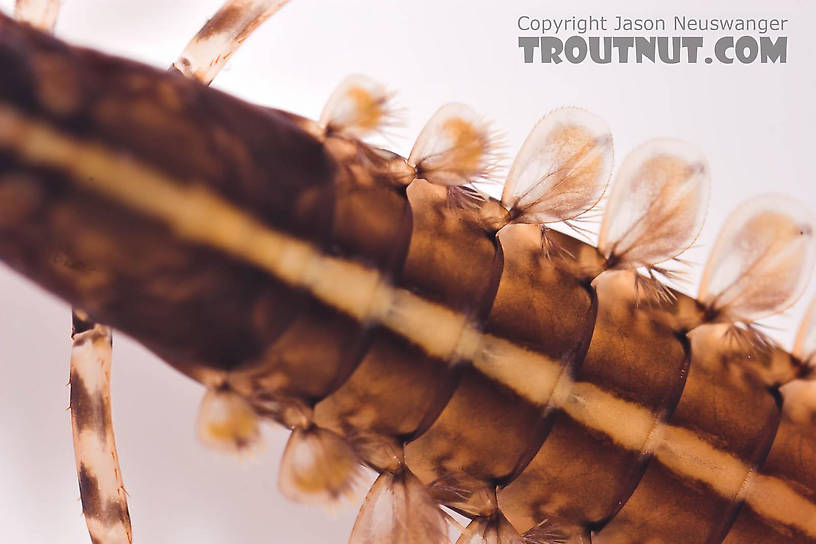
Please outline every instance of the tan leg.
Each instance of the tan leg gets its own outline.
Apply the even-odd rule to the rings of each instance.
[[[50,32],[54,29],[62,0],[17,0],[15,7],[15,19],[26,22],[39,29]]]
[[[221,8],[190,41],[173,65],[174,68],[186,76],[194,78],[206,84],[211,82],[233,54],[256,28],[285,4],[289,0],[227,0]]]
[[[130,519],[115,442],[111,414],[110,375],[112,348],[111,332],[109,328],[89,321],[79,312],[74,311],[73,316],[74,323],[73,344],[71,359],[71,416],[74,446],[83,511],[92,541],[96,544],[119,544],[132,542],[132,533]]]

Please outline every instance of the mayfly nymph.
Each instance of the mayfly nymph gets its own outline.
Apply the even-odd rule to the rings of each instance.
[[[614,161],[612,132],[602,118],[577,107],[556,108],[537,122],[511,162],[498,199],[484,191],[496,178],[502,155],[494,126],[468,105],[446,103],[430,117],[406,158],[365,142],[394,123],[393,94],[381,84],[357,74],[341,82],[316,120],[249,103],[207,87],[250,32],[282,6],[285,1],[228,0],[166,71],[66,44],[51,36],[59,1],[19,0],[15,20],[0,14],[0,260],[72,305],[71,418],[83,512],[94,544],[131,543],[134,537],[111,422],[110,371],[114,331],[123,331],[206,388],[196,426],[204,444],[241,455],[258,447],[264,421],[292,430],[279,469],[280,492],[296,501],[329,505],[352,494],[364,466],[378,472],[351,533],[351,544],[441,544],[448,541],[452,510],[468,519],[458,544],[653,543],[816,543],[816,434],[813,429],[816,304],[808,312],[790,354],[759,330],[756,321],[786,310],[803,294],[816,262],[814,219],[795,199],[770,194],[748,200],[728,217],[710,254],[695,298],[671,288],[681,254],[696,242],[705,219],[712,177],[707,159],[694,144],[668,137],[648,140]],[[596,246],[562,233],[554,224],[579,232],[602,202],[604,207]]]

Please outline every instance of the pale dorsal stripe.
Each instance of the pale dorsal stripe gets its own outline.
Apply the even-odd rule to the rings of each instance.
[[[308,289],[318,300],[360,320],[379,323],[414,343],[430,355],[448,361],[458,356],[469,359],[481,372],[506,385],[534,403],[561,407],[576,421],[604,433],[621,446],[636,451],[654,451],[656,458],[680,476],[703,482],[726,499],[744,498],[756,512],[772,521],[784,523],[816,539],[816,506],[779,479],[762,475],[752,475],[752,468],[725,452],[718,450],[690,431],[667,425],[655,426],[653,413],[639,405],[619,398],[589,383],[573,384],[563,377],[560,363],[500,338],[482,333],[461,314],[385,282],[378,271],[350,260],[327,256],[315,246],[265,225],[202,185],[173,179],[151,166],[99,143],[78,140],[0,103],[0,147],[11,150],[24,161],[61,170],[78,186],[91,190],[166,224],[178,235],[190,241],[210,246],[258,267],[292,287]],[[753,478],[751,489],[743,490],[747,478]]]

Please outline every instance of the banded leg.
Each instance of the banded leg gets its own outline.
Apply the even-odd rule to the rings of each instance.
[[[254,30],[285,4],[289,0],[228,0],[191,40],[172,67],[188,77],[194,78],[205,84],[210,84],[229,59]]]
[[[119,544],[132,542],[131,522],[115,442],[111,413],[110,376],[112,349],[112,337],[110,328],[91,321],[76,309],[73,313],[73,325],[70,382],[71,387],[70,400],[73,439],[83,512],[92,542],[96,544]]]

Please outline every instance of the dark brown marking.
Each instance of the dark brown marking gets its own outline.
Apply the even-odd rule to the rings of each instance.
[[[81,312],[73,311],[72,314],[72,337],[92,329],[93,329],[96,323],[85,314]]]
[[[9,172],[0,178],[0,229],[11,227],[24,221],[37,211],[43,200],[40,184],[28,174],[20,172]]]
[[[236,21],[240,19],[244,10],[239,6],[233,4],[225,6],[221,9],[211,18],[207,22],[198,33],[196,38],[200,40],[205,40],[220,32],[224,31],[225,29],[234,25]]]
[[[102,500],[99,491],[99,486],[97,478],[82,464],[80,468],[78,477],[83,509],[83,513],[87,516],[97,516],[102,510]]]
[[[75,417],[76,426],[80,432],[85,428],[89,427],[97,432],[102,432],[103,426],[105,422],[105,410],[98,396],[89,390],[83,380],[76,372],[72,372],[70,380],[71,388],[71,398],[70,405]]]
[[[42,106],[54,115],[67,117],[72,115],[80,109],[85,96],[82,82],[68,64],[64,62],[61,55],[46,52],[41,54],[34,55],[31,60],[31,64],[36,84],[37,98]]]

